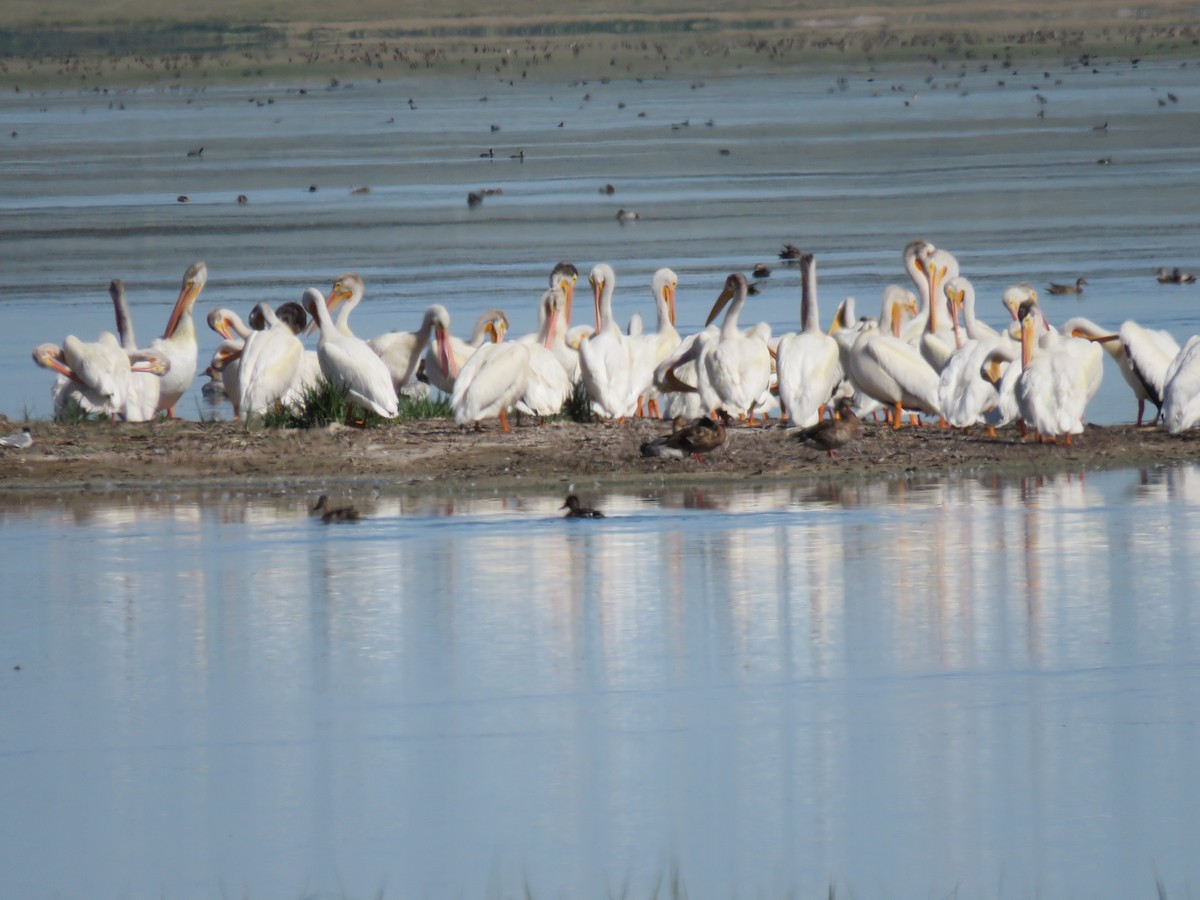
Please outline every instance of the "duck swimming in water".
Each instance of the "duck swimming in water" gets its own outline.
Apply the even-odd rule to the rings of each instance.
[[[605,518],[604,514],[598,510],[586,508],[581,506],[579,498],[574,493],[567,496],[563,506],[559,509],[569,509],[565,518]]]

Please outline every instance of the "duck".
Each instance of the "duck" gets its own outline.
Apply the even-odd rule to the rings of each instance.
[[[1084,286],[1089,283],[1085,278],[1079,277],[1073,284],[1053,283],[1049,284],[1047,290],[1050,295],[1078,295],[1084,293]]]
[[[1163,267],[1158,267],[1156,274],[1158,283],[1163,284],[1192,284],[1196,282],[1196,275],[1184,271],[1177,267],[1170,269]]]
[[[363,517],[354,506],[330,507],[327,495],[322,494],[315,505],[310,510],[310,516],[320,516],[322,523],[327,524],[357,521]]]
[[[679,458],[690,455],[699,463],[701,454],[709,452],[721,446],[727,437],[723,424],[706,416],[698,417],[690,420],[680,415],[673,420],[671,433],[643,443],[639,449],[642,457]]]
[[[568,509],[565,518],[605,518],[605,514],[598,510],[582,507],[579,499],[575,494],[571,494],[566,497],[564,504],[559,509]]]
[[[821,421],[816,424],[794,432],[795,438],[801,443],[811,442],[819,448],[825,450],[830,458],[835,458],[835,451],[845,446],[857,437],[862,424],[848,401],[842,400],[838,406],[838,417]]]

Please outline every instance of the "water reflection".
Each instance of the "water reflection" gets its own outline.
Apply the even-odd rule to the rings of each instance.
[[[820,482],[726,490],[705,486],[583,496],[609,513],[605,521],[563,521],[560,496],[347,494],[369,519],[328,527],[307,516],[312,496],[213,493],[0,498],[0,566],[37,575],[34,589],[6,593],[0,605],[0,720],[0,786],[16,814],[0,819],[0,895],[41,896],[121,891],[131,895],[210,896],[233,884],[253,897],[394,892],[606,895],[629,888],[641,897],[678,865],[692,896],[815,894],[834,884],[854,892],[1145,895],[1157,875],[1170,890],[1197,880],[1194,766],[1198,617],[1193,597],[1200,469],[1189,467],[1076,475]]]

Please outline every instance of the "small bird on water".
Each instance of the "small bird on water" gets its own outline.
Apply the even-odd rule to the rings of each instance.
[[[565,518],[605,518],[604,514],[598,510],[581,507],[579,498],[574,493],[567,496],[563,505],[560,509],[569,509]]]
[[[1083,293],[1083,286],[1089,284],[1085,278],[1080,277],[1076,279],[1075,284],[1050,283],[1048,287],[1048,293],[1054,295],[1077,295]]]
[[[1158,283],[1163,284],[1191,284],[1196,282],[1196,275],[1186,272],[1177,267],[1170,269],[1163,267],[1158,267],[1156,274]]]
[[[19,432],[8,435],[0,438],[0,447],[15,449],[27,449],[33,445],[33,439],[30,428],[26,426]]]
[[[802,442],[810,441],[818,447],[825,450],[830,458],[835,458],[835,450],[842,448],[857,436],[860,429],[860,420],[848,404],[842,402],[839,406],[839,418],[824,420],[815,425],[801,430],[795,434],[796,439]]]
[[[327,495],[322,494],[317,502],[310,510],[310,516],[320,516],[323,523],[326,524],[356,521],[363,517],[354,506],[338,507],[330,507]]]
[[[676,417],[670,434],[643,443],[640,448],[641,456],[648,457],[683,458],[689,454],[699,463],[701,454],[715,449],[724,443],[726,437],[724,425],[706,417],[697,418],[690,421],[683,417]]]

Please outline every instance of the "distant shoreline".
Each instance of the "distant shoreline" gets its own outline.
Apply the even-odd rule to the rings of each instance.
[[[570,16],[422,18],[340,22],[303,22],[155,20],[113,27],[84,20],[70,25],[8,23],[0,29],[0,90],[96,89],[308,79],[388,80],[458,74],[499,79],[713,77],[745,69],[780,71],[809,67],[831,69],[918,61],[1006,68],[1034,63],[1100,65],[1119,60],[1162,58],[1189,60],[1200,50],[1200,31],[1191,5],[1174,2],[1135,12],[1115,2],[1086,6],[1068,1],[1049,10],[1026,4],[1011,5],[1002,12],[973,1],[936,7],[864,7],[853,15],[837,10],[755,11],[652,14],[617,12]]]

